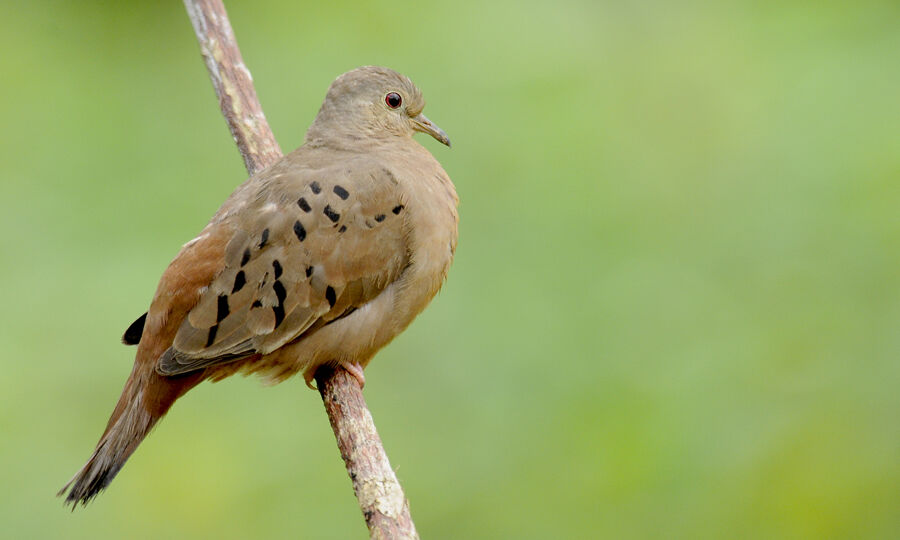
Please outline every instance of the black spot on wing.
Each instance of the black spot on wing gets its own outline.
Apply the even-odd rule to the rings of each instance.
[[[294,232],[300,242],[305,240],[307,234],[305,229],[300,221],[295,221],[293,228]]]
[[[392,212],[396,215],[397,215],[405,208],[404,205],[396,205],[392,210]]]
[[[330,206],[331,205],[326,205],[323,212],[334,224],[340,219],[340,214],[334,211]]]
[[[217,323],[222,321],[228,316],[230,312],[228,300],[228,295],[218,295],[217,312]]]
[[[341,233],[345,232],[347,229],[348,228],[344,225],[343,225],[339,228],[338,232]]]
[[[126,330],[122,338],[122,342],[127,345],[135,345],[139,344],[146,320],[147,314],[146,312],[135,320]]]
[[[267,228],[262,231],[260,242],[258,246],[260,249],[264,247],[268,241],[270,232],[271,231]]]
[[[272,262],[274,272],[274,276],[276,280],[282,275],[283,269],[279,261],[277,259]]]
[[[283,284],[279,281],[275,281],[273,285],[273,289],[277,296],[279,305],[283,304],[287,293],[285,288]]]
[[[301,210],[302,210],[307,213],[311,211],[311,207],[305,198],[301,197],[298,201],[297,203]]]
[[[313,266],[307,266],[305,273],[307,278],[311,277],[312,274],[314,269]]]
[[[243,270],[240,270],[235,277],[232,293],[233,294],[241,290],[246,283],[246,278],[245,274]]]
[[[342,200],[346,200],[349,196],[349,193],[346,189],[339,185],[335,185],[333,189],[334,193],[339,196]]]
[[[256,300],[252,303],[251,308],[251,309],[258,308],[262,307],[262,304],[260,300]]]
[[[285,311],[283,305],[279,304],[272,307],[273,313],[275,317],[275,321],[274,328],[278,328],[278,327],[283,321],[285,317]]]
[[[240,261],[240,266],[242,267],[248,263],[246,262],[249,262],[251,256],[251,252],[249,248],[246,248],[242,256],[241,263]]]
[[[286,299],[287,292],[284,286],[280,281],[276,280],[273,284],[273,289],[278,300],[278,304],[272,307],[275,318],[275,323],[274,328],[277,328],[285,318],[284,300]],[[276,277],[280,272],[280,264],[279,267],[276,271]]]
[[[326,289],[326,298],[329,303],[330,307],[334,307],[336,300],[336,293],[333,287],[329,286]]]
[[[205,347],[209,347],[214,343],[216,335],[218,328],[218,324],[216,324],[209,329],[208,338]]]
[[[375,216],[375,221],[381,223],[379,222],[385,221],[383,220],[387,217],[383,214],[380,214]]]
[[[321,188],[318,182],[314,181],[310,183],[310,187],[312,191],[314,194],[318,194],[321,192]]]

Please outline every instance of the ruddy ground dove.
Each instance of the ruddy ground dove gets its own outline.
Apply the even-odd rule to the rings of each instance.
[[[423,115],[424,97],[408,78],[384,67],[362,67],[338,77],[331,86],[302,146],[237,187],[197,237],[186,243],[163,274],[148,311],[127,329],[122,341],[138,345],[134,367],[101,438],[86,464],[60,492],[70,504],[85,503],[108,485],[148,432],[178,398],[203,380],[219,380],[237,372],[258,373],[277,383],[301,371],[308,384],[321,364],[342,365],[362,381],[362,370],[376,353],[409,325],[439,290],[447,274],[457,244],[457,194],[447,174],[430,153],[411,138],[416,131],[426,133],[449,146],[447,135]]]

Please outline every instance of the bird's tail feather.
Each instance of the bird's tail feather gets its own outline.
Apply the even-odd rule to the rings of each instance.
[[[201,380],[199,376],[162,377],[154,372],[140,373],[137,367],[126,384],[105,431],[88,461],[56,495],[65,497],[65,504],[71,504],[73,509],[80,503],[85,505],[102,490],[107,487],[137,447],[176,399]]]
[[[65,502],[75,508],[79,502],[84,505],[94,497],[109,484],[156,422],[157,418],[153,418],[144,405],[143,390],[133,379],[129,379],[105,432],[87,462],[56,495],[65,497]]]

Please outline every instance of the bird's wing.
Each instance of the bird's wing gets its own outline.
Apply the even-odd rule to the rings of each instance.
[[[211,227],[227,227],[231,232],[223,251],[221,267],[182,321],[169,348],[160,357],[156,370],[163,375],[175,375],[259,353],[267,354],[300,337],[309,327],[317,327],[344,316],[373,299],[404,270],[409,261],[406,243],[404,208],[394,176],[385,168],[343,166],[326,169],[283,172],[273,176],[242,205],[232,204],[232,211]]]

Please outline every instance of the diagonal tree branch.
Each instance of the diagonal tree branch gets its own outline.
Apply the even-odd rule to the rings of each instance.
[[[323,401],[349,475],[372,538],[383,539],[419,539],[410,515],[409,504],[390,464],[361,391],[358,380],[342,368],[336,370],[324,365],[316,371],[315,380]]]
[[[252,76],[244,63],[223,4],[220,0],[184,0],[185,5],[196,35],[223,114],[248,171],[252,175],[272,164],[282,157],[282,152],[266,120],[252,82]]]
[[[417,539],[418,535],[409,513],[409,504],[391,467],[356,378],[343,369],[322,367],[315,374],[316,382],[372,539]],[[277,161],[282,154],[262,111],[248,70],[244,64],[223,4],[220,0],[183,0],[191,20],[223,114],[250,174],[258,172]]]

